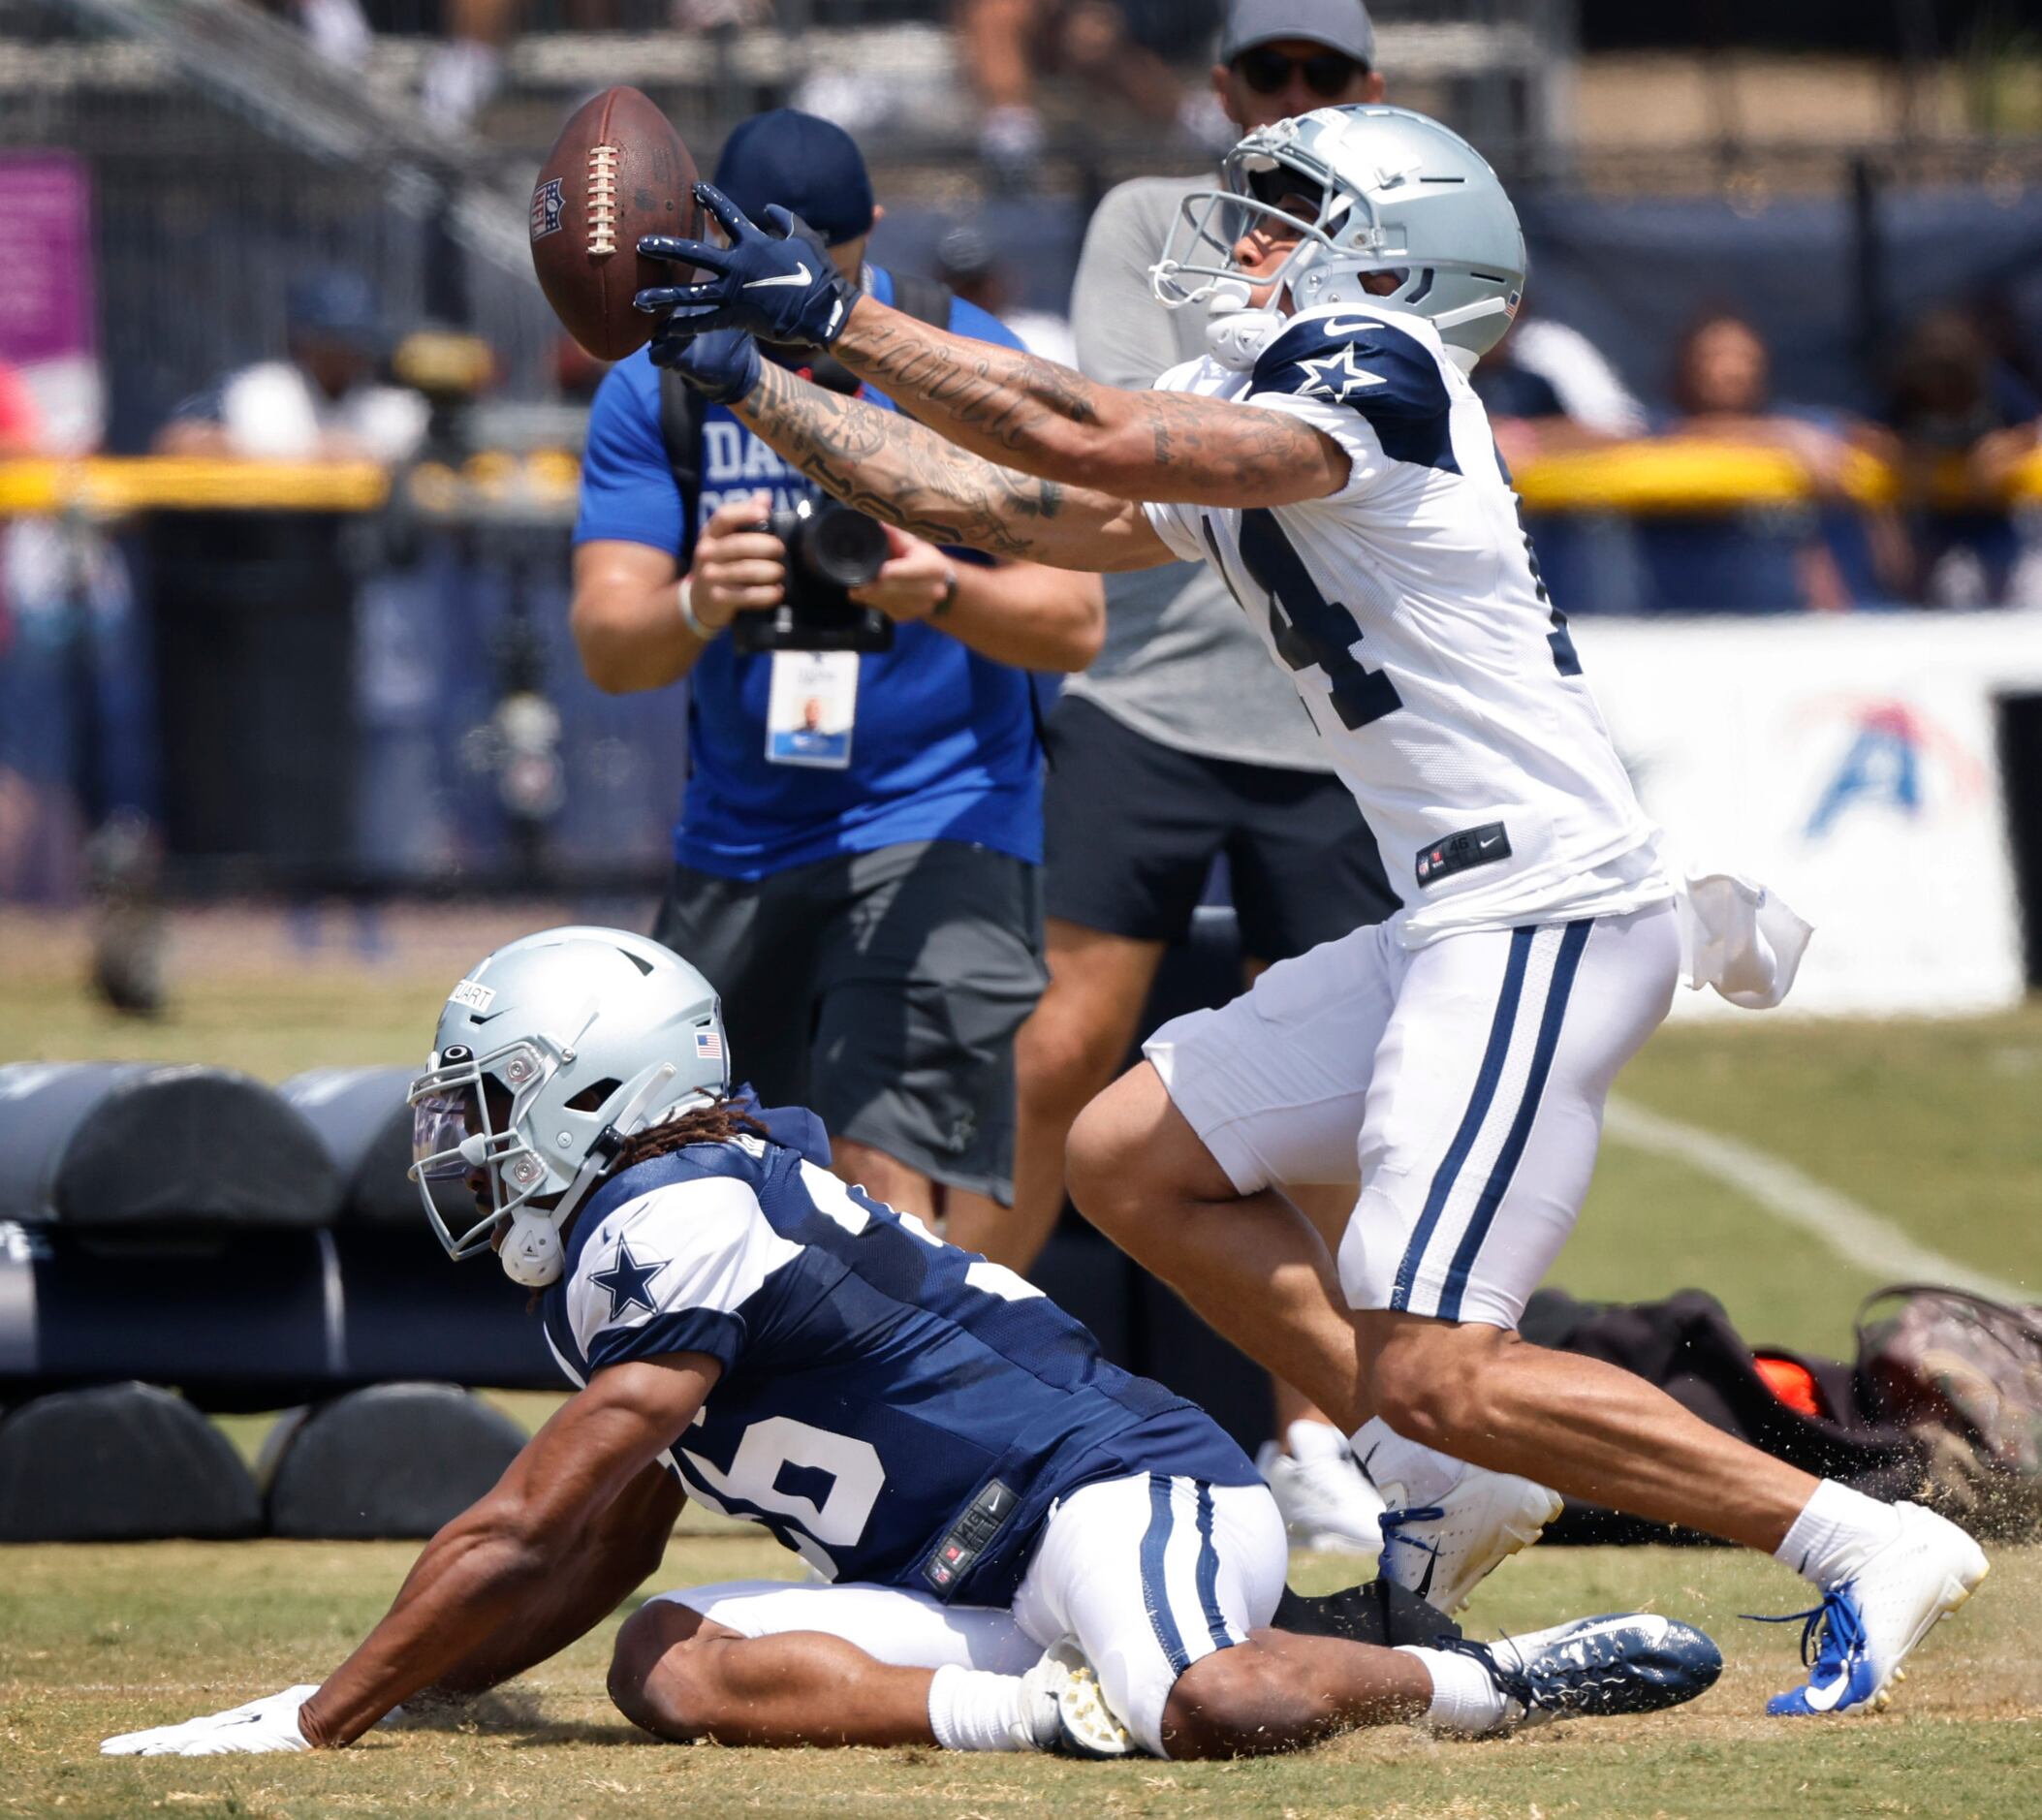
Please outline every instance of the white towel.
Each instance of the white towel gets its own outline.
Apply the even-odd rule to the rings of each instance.
[[[1747,1010],[1777,1007],[1790,990],[1813,927],[1768,889],[1737,873],[1687,874],[1677,897],[1683,976],[1691,990],[1710,986],[1728,1001]]]

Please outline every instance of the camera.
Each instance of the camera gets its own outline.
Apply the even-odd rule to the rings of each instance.
[[[785,598],[775,609],[738,613],[732,626],[736,649],[744,655],[778,650],[880,652],[893,648],[895,625],[885,614],[851,601],[849,591],[873,581],[890,555],[890,544],[880,522],[829,498],[806,498],[791,509],[774,510],[761,526],[785,546]]]

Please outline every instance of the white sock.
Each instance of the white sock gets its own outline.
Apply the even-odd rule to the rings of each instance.
[[[1284,1437],[1285,1445],[1292,1458],[1303,1464],[1324,1459],[1342,1459],[1349,1456],[1346,1436],[1332,1424],[1312,1419],[1301,1419],[1288,1424]]]
[[[1022,1678],[946,1665],[935,1670],[929,1691],[928,1711],[931,1728],[941,1747],[952,1750],[1009,1751],[1027,1749],[1037,1742],[1022,1716]]]
[[[1854,1576],[1867,1556],[1894,1537],[1901,1522],[1893,1507],[1827,1478],[1820,1482],[1775,1553],[1776,1558],[1825,1591]]]
[[[1353,1453],[1378,1487],[1401,1486],[1405,1506],[1422,1506],[1434,1503],[1458,1485],[1468,1469],[1464,1462],[1408,1440],[1376,1417],[1356,1431],[1352,1441]]]
[[[1432,1700],[1424,1722],[1436,1729],[1466,1734],[1480,1734],[1495,1730],[1509,1715],[1508,1702],[1480,1659],[1464,1654],[1414,1646],[1398,1646],[1398,1652],[1413,1655],[1425,1665],[1432,1682]]]

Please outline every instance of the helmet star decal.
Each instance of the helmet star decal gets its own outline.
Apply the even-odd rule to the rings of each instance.
[[[1381,376],[1365,370],[1356,363],[1356,344],[1349,342],[1342,346],[1338,355],[1300,361],[1300,366],[1312,374],[1312,379],[1300,389],[1300,395],[1324,397],[1333,402],[1343,403],[1356,392],[1386,384]]]
[[[610,1270],[589,1275],[590,1284],[607,1291],[611,1297],[610,1321],[615,1321],[633,1304],[643,1307],[649,1314],[655,1312],[654,1303],[646,1293],[646,1286],[665,1266],[663,1262],[642,1267],[633,1257],[624,1241],[619,1239],[614,1262]]]

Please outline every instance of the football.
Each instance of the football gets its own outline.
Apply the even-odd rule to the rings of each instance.
[[[658,108],[637,88],[615,85],[591,99],[569,117],[541,169],[530,204],[530,241],[536,276],[554,314],[583,350],[603,361],[618,361],[647,342],[657,320],[633,309],[632,298],[641,288],[688,282],[687,269],[640,258],[635,249],[640,236],[654,234],[700,238],[703,213],[691,195],[698,170],[684,142]]]

